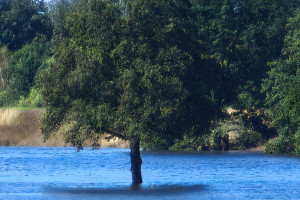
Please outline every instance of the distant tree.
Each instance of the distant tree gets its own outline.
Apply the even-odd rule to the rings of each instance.
[[[54,45],[58,45],[56,44],[59,43],[62,38],[65,38],[69,36],[68,30],[66,26],[66,15],[71,11],[73,6],[72,1],[68,0],[52,0],[48,2],[47,5],[49,8],[49,15],[53,23],[54,28],[53,29],[53,34],[52,43],[54,43]]]
[[[264,90],[267,95],[267,100],[266,98],[268,108],[274,123],[277,127],[279,132],[279,138],[276,140],[279,141],[273,150],[277,153],[292,153],[294,152],[300,156],[300,42],[300,9],[298,9],[295,17],[291,18],[287,26],[288,33],[284,40],[284,46],[281,58],[271,64],[271,71],[268,73],[269,77],[263,81]]]
[[[100,134],[107,133],[114,137],[129,140],[131,151],[131,167],[133,183],[138,184],[142,182],[141,170],[140,143],[147,149],[167,149],[174,144],[176,139],[180,139],[187,135],[201,135],[208,127],[211,119],[215,114],[217,110],[212,99],[209,86],[207,82],[211,75],[211,71],[205,60],[200,57],[201,46],[194,25],[196,19],[191,9],[192,5],[189,0],[172,0],[168,1],[146,0],[134,0],[117,3],[113,1],[90,0],[88,3],[81,1],[77,4],[78,8],[66,15],[66,26],[70,35],[62,40],[59,46],[55,47],[55,53],[52,64],[40,74],[39,85],[47,105],[47,110],[43,119],[44,125],[42,129],[46,139],[65,122],[73,127],[65,134],[66,142],[81,148],[85,140],[91,140],[96,148]]]
[[[10,53],[8,49],[5,46],[0,49],[0,87],[1,89],[5,89],[7,87],[8,79],[8,67],[10,63]]]
[[[300,6],[300,2],[297,0],[286,1],[282,0],[258,0],[254,1],[242,0],[214,0],[210,1],[200,0],[193,0],[194,4],[194,12],[198,13],[199,34],[203,41],[207,51],[203,52],[203,57],[213,58],[219,67],[215,71],[215,77],[216,83],[214,91],[216,98],[221,100],[220,103],[230,105],[234,104],[242,109],[248,109],[257,108],[263,106],[264,94],[260,92],[262,80],[267,77],[267,71],[269,70],[268,63],[280,57],[280,54],[283,47],[283,38],[286,33],[286,26],[287,20],[293,13],[295,9]]]
[[[52,30],[53,28],[52,23],[48,15],[47,9],[43,0],[2,0],[0,3],[0,46],[3,49],[8,48],[8,50],[1,53],[2,57],[8,54],[4,52],[9,52],[9,63],[6,56],[5,63],[1,67],[1,73],[0,81],[2,86],[0,89],[0,106],[12,106],[22,96],[26,97],[30,89],[34,84],[35,75],[38,69],[49,55],[49,42],[52,36]]]
[[[46,9],[43,0],[39,1],[29,0],[2,0],[0,3],[0,34],[0,46],[7,46],[9,50],[13,51],[17,50],[21,48],[26,44],[30,43],[38,34],[43,35],[50,39],[52,35],[52,23],[50,19],[47,15]]]
[[[12,54],[11,59],[8,71],[9,75],[9,87],[13,88],[16,93],[20,96],[23,95],[27,96],[32,86],[33,87],[36,74],[39,69],[50,55],[49,46],[50,45],[48,39],[44,36],[39,36],[34,39],[30,44],[27,44],[22,48]]]

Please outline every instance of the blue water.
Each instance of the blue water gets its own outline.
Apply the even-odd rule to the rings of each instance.
[[[147,199],[151,200],[168,199],[261,199],[300,199],[300,157],[267,155],[256,152],[222,152],[218,153],[208,152],[179,153],[175,152],[148,152],[142,151],[143,164],[142,171],[144,183],[138,188],[131,186],[130,159],[128,149],[120,149],[108,148],[97,150],[87,148],[77,153],[74,148],[14,147],[0,147],[0,199],[8,200],[13,199],[71,199]]]

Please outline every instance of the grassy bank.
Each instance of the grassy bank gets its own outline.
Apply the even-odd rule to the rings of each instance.
[[[60,147],[64,146],[68,146],[64,141],[63,134],[68,130],[68,126],[64,126],[56,133],[51,136],[45,143],[40,129],[41,125],[41,119],[46,109],[38,108],[33,109],[23,108],[0,108],[0,145],[5,146],[56,146]],[[234,113],[227,113],[229,114],[227,118],[221,122],[216,124],[213,128],[210,135],[207,136],[206,140],[196,144],[197,148],[203,150],[239,150],[260,151],[264,151],[265,147],[263,145],[273,134],[263,137],[266,139],[261,139],[262,135],[252,134],[253,133],[252,129],[245,127],[245,124],[241,122],[240,116],[234,116]],[[128,148],[129,144],[119,139],[108,141],[104,139],[99,140],[101,147],[113,147]],[[224,147],[224,138],[227,139],[227,148]],[[85,144],[85,146],[89,146],[89,144]],[[250,119],[247,114],[247,119]],[[197,147],[200,145],[201,148]],[[102,137],[103,139],[106,135]]]
[[[63,137],[66,127],[62,127],[59,131],[46,141],[44,142],[42,134],[40,130],[41,124],[41,119],[46,109],[37,109],[15,108],[0,108],[0,145],[5,146],[56,146],[60,147],[63,146],[67,146],[64,141]],[[128,147],[128,143],[118,139],[109,141],[109,142],[104,139],[102,139],[99,141],[102,147]]]

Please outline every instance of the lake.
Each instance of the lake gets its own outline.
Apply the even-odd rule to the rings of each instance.
[[[130,160],[129,149],[104,148],[99,150],[94,150],[87,148],[77,153],[74,148],[28,147],[0,147],[0,199],[8,200],[13,199],[73,199],[122,199],[126,200],[133,199],[159,200],[164,199],[226,199],[300,199],[300,157],[267,155],[257,152],[239,152],[235,151],[223,152],[154,152],[142,151],[142,171],[144,183],[138,188],[131,186]]]

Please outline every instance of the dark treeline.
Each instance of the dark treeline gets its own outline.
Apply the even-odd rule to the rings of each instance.
[[[64,123],[74,124],[65,134],[66,142],[79,147],[87,140],[93,141],[96,148],[101,133],[107,133],[130,141],[133,155],[140,143],[144,149],[159,150],[195,150],[199,149],[224,150],[231,148],[228,144],[228,133],[234,124],[244,128],[238,129],[242,136],[241,148],[249,148],[266,142],[267,153],[300,154],[300,8],[299,0],[136,0],[54,0],[46,3],[42,0],[0,0],[0,106],[46,107],[47,111],[43,119],[44,125],[42,130],[46,138]],[[241,111],[229,126],[224,113],[225,107],[231,107]],[[277,129],[278,137],[268,141],[273,136],[266,130],[273,126]],[[139,159],[132,161],[139,163]]]

